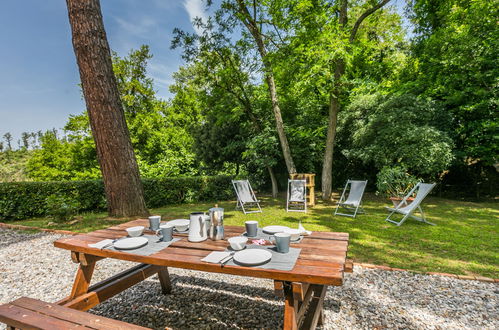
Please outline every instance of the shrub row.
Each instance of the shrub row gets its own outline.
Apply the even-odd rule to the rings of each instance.
[[[87,180],[85,181],[61,181],[39,182],[14,182],[0,183],[0,220],[21,219],[48,215],[50,206],[46,198],[53,196],[63,198],[76,206],[78,212],[89,211],[106,210],[106,203],[104,189],[102,180]],[[148,208],[153,208],[167,205],[188,202],[227,200],[233,196],[230,176],[214,176],[212,177],[188,177],[143,179],[145,200]]]

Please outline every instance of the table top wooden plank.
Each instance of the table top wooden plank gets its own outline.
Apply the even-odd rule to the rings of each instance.
[[[316,260],[326,260],[333,258],[335,262],[341,262],[346,257],[347,247],[347,242],[341,241],[328,241],[324,244],[320,244],[316,241],[304,239],[301,243],[291,244],[291,247],[302,249],[300,256],[302,258]],[[179,253],[182,249],[170,250],[173,248],[194,249],[203,251],[203,255],[207,255],[210,251],[224,251],[228,246],[228,242],[225,240],[214,241],[208,240],[204,242],[195,243],[189,242],[185,236],[181,236],[183,240],[175,242],[168,249],[169,253]],[[74,238],[81,243],[80,246],[86,246],[89,244],[95,243],[107,238],[117,238],[124,237],[127,233],[124,231],[113,231],[106,235],[103,231],[99,234],[91,233]],[[180,236],[175,234],[175,238]]]
[[[315,239],[316,231],[310,236],[305,236],[300,243],[291,244],[292,247],[307,248],[309,247],[334,251],[347,251],[348,245],[348,241],[338,240],[329,240]],[[76,236],[75,238],[86,240],[87,236],[96,237],[95,241],[90,241],[90,243],[98,242],[100,240],[108,238],[119,238],[127,235],[125,228],[119,230],[115,229],[106,229],[100,230],[80,236]],[[213,250],[213,247],[221,247],[226,248],[228,244],[226,240],[221,240],[215,241],[207,240],[203,242],[195,243],[188,242],[186,239],[178,242],[173,243],[172,246],[194,247],[200,249]],[[238,230],[226,231],[226,239],[235,236],[241,235],[244,231],[244,227],[236,227]],[[179,234],[175,233],[174,237],[187,237],[187,234]],[[153,231],[146,231],[147,234],[153,234]]]
[[[332,232],[318,231],[314,231],[313,238],[316,239],[322,239],[339,240],[348,241],[349,238],[349,234],[344,232]],[[133,226],[137,226],[141,225],[147,228],[149,225],[149,221],[146,219],[138,219],[129,222],[116,225],[108,228],[112,230],[123,230],[129,227]],[[229,233],[236,233],[241,234],[245,231],[244,227],[240,226],[224,226],[224,230],[226,234]]]
[[[344,266],[348,247],[348,234],[342,233],[313,232],[311,236],[307,236],[298,244],[292,244],[292,247],[301,248],[301,253],[293,270],[289,271],[226,265],[224,268],[220,265],[202,262],[201,259],[213,251],[224,251],[228,246],[228,242],[224,240],[213,241],[209,239],[198,243],[188,242],[186,234],[175,234],[174,236],[186,238],[173,243],[169,247],[149,256],[141,256],[123,251],[116,251],[107,249],[101,250],[89,247],[88,244],[97,242],[107,238],[115,239],[126,235],[126,228],[138,225],[148,226],[148,219],[139,219],[86,234],[77,235],[72,237],[61,239],[53,243],[56,247],[103,257],[107,257],[150,264],[229,274],[273,279],[278,280],[307,282],[317,284],[338,285],[342,284]],[[244,227],[232,226],[225,226],[226,238],[241,235],[244,231]],[[149,230],[147,233],[152,234]]]

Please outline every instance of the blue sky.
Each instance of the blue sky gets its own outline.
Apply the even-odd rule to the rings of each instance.
[[[7,132],[12,132],[16,142],[23,131],[35,131],[63,127],[69,115],[81,113],[85,108],[78,85],[79,75],[72,47],[70,28],[67,15],[66,2],[62,0],[1,0],[0,5],[0,43],[2,47],[0,51],[0,139]],[[136,49],[143,44],[148,44],[154,57],[150,62],[148,69],[155,82],[155,87],[161,97],[169,97],[168,86],[171,80],[171,75],[182,63],[179,51],[170,49],[173,28],[178,27],[188,31],[193,31],[191,23],[192,17],[205,15],[200,0],[101,0],[104,23],[111,48],[121,56],[128,54],[131,49]]]
[[[14,137],[13,147],[16,146],[21,133],[63,127],[69,115],[81,113],[85,108],[78,85],[79,75],[73,50],[65,0],[1,0],[0,5],[0,43],[2,47],[0,51],[0,141],[6,132],[11,132]],[[123,57],[132,49],[137,49],[143,44],[148,44],[154,57],[150,62],[148,68],[149,75],[153,78],[159,96],[165,98],[169,97],[168,86],[172,81],[172,73],[177,71],[182,62],[179,51],[170,49],[173,28],[178,27],[187,31],[194,31],[191,22],[194,17],[207,17],[201,0],[101,0],[102,11],[110,48]],[[405,0],[392,0],[400,10]]]

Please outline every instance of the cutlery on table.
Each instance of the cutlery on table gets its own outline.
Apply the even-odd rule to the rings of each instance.
[[[124,239],[122,238],[127,238],[127,236],[125,237],[118,238],[111,240],[113,241],[107,244],[100,248],[102,249],[112,246],[113,244],[119,240]]]
[[[235,253],[235,251],[232,251],[227,257],[223,258],[220,262],[220,263],[223,268],[225,264],[232,259]]]

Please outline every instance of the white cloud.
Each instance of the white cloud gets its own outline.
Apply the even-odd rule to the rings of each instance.
[[[133,21],[126,20],[119,17],[114,17],[120,28],[136,36],[142,37],[146,37],[148,32],[153,28],[157,25],[155,20],[149,17],[143,17],[139,20]]]
[[[189,16],[191,22],[197,17],[201,18],[203,22],[207,22],[208,16],[205,11],[203,7],[203,3],[202,0],[184,0],[183,4]],[[201,34],[201,30],[194,26],[193,27],[197,34]]]

